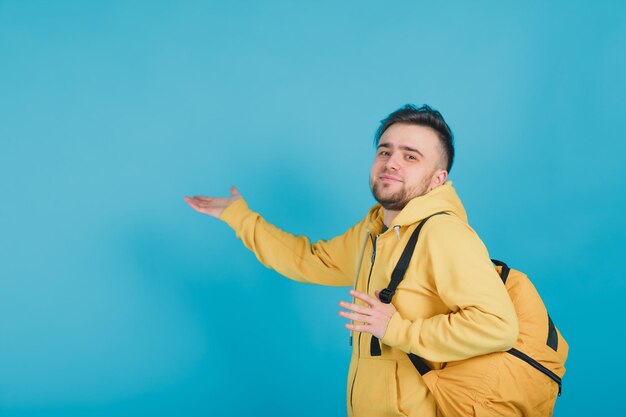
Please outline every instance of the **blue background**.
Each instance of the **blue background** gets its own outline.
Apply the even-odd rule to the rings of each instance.
[[[555,416],[617,415],[621,412],[623,361],[623,259],[626,199],[623,189],[626,51],[626,6],[620,1],[486,2],[358,1],[274,2],[136,1],[0,1],[0,416],[260,415],[343,416],[350,347],[336,303],[347,298],[347,289],[299,285],[261,267],[225,224],[192,211],[182,200],[185,195],[227,196],[229,185],[237,185],[251,207],[284,229],[316,239],[333,237],[358,221],[373,203],[367,180],[373,154],[372,137],[380,119],[405,103],[428,103],[442,111],[456,135],[458,157],[450,176],[489,252],[530,275],[571,347],[563,393],[557,404]]]

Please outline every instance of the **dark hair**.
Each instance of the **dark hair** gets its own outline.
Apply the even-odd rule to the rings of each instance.
[[[427,105],[423,105],[419,108],[411,104],[408,104],[393,112],[380,122],[381,123],[375,134],[375,146],[378,147],[379,141],[384,132],[392,125],[396,123],[410,124],[430,127],[437,133],[447,158],[447,171],[450,172],[454,159],[454,140],[452,132],[450,128],[439,111],[433,109]]]

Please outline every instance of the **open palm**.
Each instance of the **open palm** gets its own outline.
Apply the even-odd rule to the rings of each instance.
[[[230,188],[231,197],[223,198],[217,198],[201,196],[188,197],[187,195],[184,199],[192,208],[201,213],[214,217],[219,218],[224,209],[229,206],[233,202],[242,198],[242,197],[234,186]]]

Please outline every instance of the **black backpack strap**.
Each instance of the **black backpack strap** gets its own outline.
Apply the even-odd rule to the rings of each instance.
[[[549,327],[548,332],[547,345],[555,351],[557,351],[558,347],[558,336],[556,328],[550,316],[548,314]]]
[[[524,353],[515,348],[511,348],[507,352],[526,362],[549,377],[557,383],[559,389],[558,394],[560,397],[562,390],[562,381],[560,377],[537,361]],[[548,316],[548,330],[547,345],[555,351],[558,349],[558,336],[556,328],[549,315]],[[501,267],[500,276],[505,285],[511,269],[506,263],[495,259],[491,259],[492,263]]]
[[[422,221],[414,231],[410,237],[408,242],[393,272],[389,286],[381,291],[380,292],[379,297],[382,302],[386,304],[390,303],[398,286],[404,277],[412,256],[421,230],[427,220],[436,215],[443,214],[448,214],[445,212],[438,212],[423,219]]]
[[[394,295],[408,268],[411,258],[413,254],[422,228],[428,219],[436,215],[443,214],[448,214],[445,212],[439,212],[431,215],[422,220],[422,221],[414,231],[411,236],[393,272],[389,286],[381,291],[379,295],[380,300],[386,304],[390,303]],[[424,360],[415,354],[409,353],[408,356],[410,360],[416,369],[422,376],[432,370],[424,361]]]
[[[502,267],[500,274],[500,277],[505,285],[510,271],[510,269],[507,264],[501,261],[495,259],[491,259],[492,263],[498,266]]]
[[[423,359],[416,355],[409,352],[408,356],[414,366],[421,376],[423,376],[427,373],[432,370],[424,361]]]

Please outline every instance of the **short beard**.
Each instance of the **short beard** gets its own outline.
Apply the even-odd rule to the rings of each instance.
[[[423,195],[428,192],[428,182],[423,183],[420,190],[413,188],[415,189],[408,190],[403,188],[390,196],[383,198],[380,192],[381,185],[378,183],[372,183],[370,180],[370,187],[373,195],[376,200],[384,209],[394,211],[401,211],[412,199]]]

